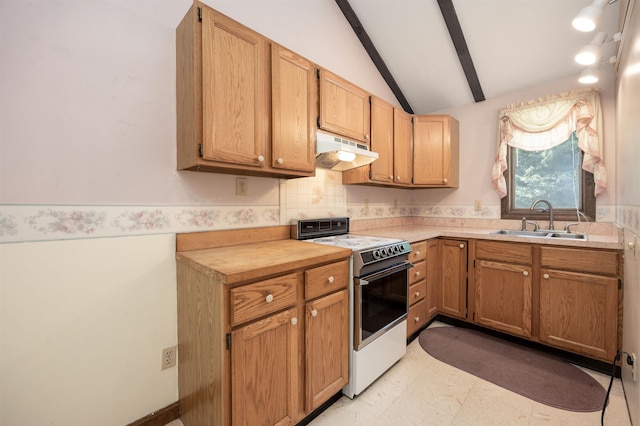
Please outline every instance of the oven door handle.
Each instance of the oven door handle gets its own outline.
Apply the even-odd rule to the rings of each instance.
[[[368,275],[362,278],[356,278],[356,285],[366,286],[370,282],[392,274],[406,270],[414,266],[411,262],[404,262],[403,263],[391,266],[391,267],[382,270],[370,275]]]

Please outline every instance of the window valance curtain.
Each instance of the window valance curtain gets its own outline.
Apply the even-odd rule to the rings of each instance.
[[[602,113],[598,88],[581,89],[510,105],[499,111],[498,150],[492,173],[492,182],[501,199],[507,194],[506,182],[503,174],[507,167],[508,145],[528,151],[538,151],[552,148],[568,140],[572,133],[576,132],[579,148],[584,152],[582,169],[594,174],[595,190],[596,196],[603,192],[607,186],[606,171],[602,157],[603,150],[602,129]]]

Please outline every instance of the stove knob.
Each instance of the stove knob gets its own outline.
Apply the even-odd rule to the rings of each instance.
[[[372,253],[375,260],[380,259],[381,255],[379,250],[374,250]]]
[[[385,257],[388,256],[387,248],[382,248],[381,250],[380,248],[381,255]]]
[[[401,245],[396,245],[394,248],[394,252],[396,253],[400,253],[401,251]]]
[[[406,249],[405,248],[403,244],[400,244],[399,247],[399,251],[402,252]]]

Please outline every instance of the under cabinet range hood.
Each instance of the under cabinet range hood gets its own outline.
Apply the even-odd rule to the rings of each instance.
[[[342,171],[370,164],[378,158],[378,154],[369,150],[366,145],[323,132],[318,131],[316,134],[316,166],[337,171]]]

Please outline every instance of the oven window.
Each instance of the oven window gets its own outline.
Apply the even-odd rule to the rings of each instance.
[[[361,287],[361,313],[362,341],[382,330],[407,314],[408,292],[408,288],[407,269],[400,271],[369,282],[369,284]]]

